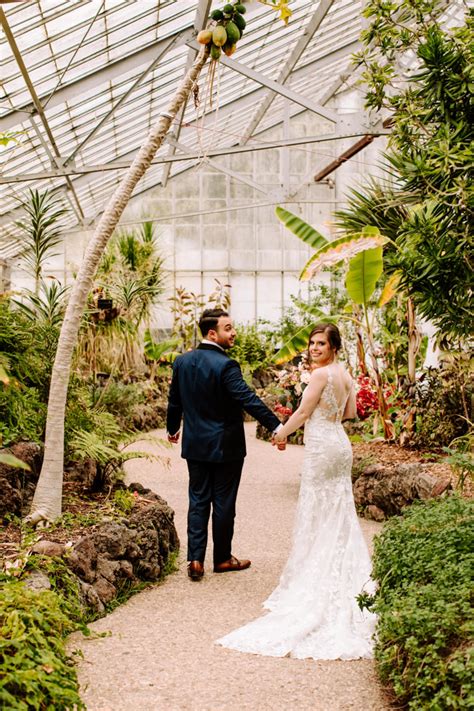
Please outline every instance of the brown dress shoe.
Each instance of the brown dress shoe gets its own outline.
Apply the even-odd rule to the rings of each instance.
[[[228,560],[218,564],[214,565],[214,573],[220,573],[243,570],[249,568],[251,564],[251,560],[239,560],[232,555]]]
[[[204,568],[203,564],[199,561],[190,561],[188,564],[188,576],[191,580],[196,581],[201,580],[204,574]]]

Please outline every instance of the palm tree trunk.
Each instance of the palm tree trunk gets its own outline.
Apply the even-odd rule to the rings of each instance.
[[[209,55],[208,46],[203,46],[195,62],[188,72],[170,103],[148,135],[107,206],[89,244],[71,293],[60,335],[51,380],[46,428],[44,460],[28,519],[35,524],[41,521],[53,520],[61,515],[64,450],[64,419],[72,356],[76,343],[81,320],[97,268],[106,246],[132,194],[134,188],[149,166],[177,113],[189,96]]]

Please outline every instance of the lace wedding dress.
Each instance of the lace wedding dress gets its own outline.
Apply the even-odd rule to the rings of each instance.
[[[318,403],[305,425],[305,452],[293,539],[292,549],[278,586],[264,604],[269,613],[217,640],[219,645],[240,651],[268,656],[322,659],[344,659],[371,658],[376,615],[359,609],[355,597],[363,590],[373,593],[374,585],[370,578],[371,562],[357,517],[353,498],[351,480],[352,449],[341,422],[347,396],[342,395],[343,402],[338,402],[337,392],[341,393],[338,364],[327,366],[328,379]]]

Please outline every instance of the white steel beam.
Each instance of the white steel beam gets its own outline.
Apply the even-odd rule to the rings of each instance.
[[[286,87],[281,84],[270,79],[261,73],[254,70],[228,57],[221,55],[220,62],[225,65],[258,83],[285,97],[324,118],[334,123],[338,120],[337,114],[333,111],[325,108],[313,102],[309,99]],[[199,43],[192,41],[185,43],[196,51],[199,51],[200,47]]]
[[[293,76],[298,79],[302,76],[325,68],[328,64],[338,62],[358,47],[358,43],[354,42],[331,53],[293,72]],[[219,109],[219,120],[224,120],[234,112],[254,104],[264,97],[266,92],[265,88],[259,87]],[[0,183],[11,183],[24,182],[31,178],[38,180],[56,178],[60,175],[57,169],[47,173],[41,172],[33,175],[30,171],[27,175],[20,176],[16,175],[0,177]],[[130,161],[135,157],[137,151],[133,150],[120,156],[110,163],[111,168],[121,168],[129,165]],[[211,155],[217,155],[221,153],[238,152],[245,152],[253,150],[258,147],[253,145],[239,148],[234,145],[218,149]],[[0,225],[10,223],[20,215],[15,209],[0,215]],[[78,189],[89,185],[91,179],[86,175],[80,175],[72,182]],[[290,116],[295,116],[305,110],[300,105],[290,104]],[[265,131],[281,123],[281,118],[277,117],[266,125]],[[368,120],[362,128],[360,135],[370,132]],[[215,111],[207,114],[208,120],[212,120]],[[80,173],[71,169],[69,174],[74,175]],[[56,186],[55,190],[61,190],[61,186]],[[183,171],[179,170],[173,174],[181,173]],[[157,181],[158,186],[162,181]],[[269,148],[273,144],[267,144]],[[260,131],[254,137],[258,136]]]
[[[198,5],[196,9],[194,21],[194,29],[198,32],[206,26],[208,19],[212,3],[212,0],[198,0]]]
[[[194,29],[198,32],[206,26],[212,4],[212,0],[199,0],[194,19]],[[187,102],[185,102],[178,113],[177,120],[177,126],[173,133],[176,140],[179,140],[182,126],[182,122],[186,108]],[[193,50],[189,48],[186,63],[184,68],[183,75],[185,76],[189,70],[194,60],[195,55]],[[171,164],[167,163],[163,168],[161,183],[164,188],[168,181]],[[176,148],[171,144],[168,154],[170,156],[174,155]]]
[[[99,86],[103,85],[116,79],[144,64],[152,62],[174,36],[179,36],[183,43],[195,35],[194,26],[190,25],[150,45],[144,49],[137,51],[122,59],[114,61],[102,68],[61,87],[49,99],[49,93],[39,97],[40,101],[48,98],[48,109],[63,104],[68,101],[84,94]],[[30,103],[16,109],[0,117],[0,132],[4,132],[24,122],[31,114],[35,113],[35,105]]]
[[[284,84],[288,78],[316,32],[333,4],[334,0],[321,0],[310,21],[292,51],[288,59],[279,75],[277,80],[280,84]],[[255,131],[271,105],[275,97],[275,92],[268,92],[243,133],[242,144],[246,143]],[[322,105],[325,104],[318,102]]]
[[[79,144],[64,162],[64,166],[73,161],[75,157],[80,151],[110,118],[114,113],[126,100],[130,95],[143,81],[147,75],[153,71],[163,58],[165,54],[169,52],[175,45],[179,43],[181,39],[181,35],[175,35],[162,49],[162,50],[152,62],[137,78],[130,87],[117,101],[107,113],[94,127],[84,139]]]
[[[209,159],[207,153],[201,160],[216,170],[225,174],[237,181],[247,185],[253,189],[263,193],[270,198],[272,197],[262,186],[249,178],[226,168],[216,161]],[[187,147],[170,137],[168,141],[172,146],[185,154],[187,153]]]
[[[0,22],[6,37],[34,104],[36,111],[40,118],[52,149],[54,163],[58,168],[61,163],[61,155],[56,143],[43,109],[43,107],[32,82],[25,64],[24,63],[20,52],[4,11],[0,8]],[[84,217],[83,211],[73,185],[69,177],[65,177],[69,189],[74,199],[79,215],[80,220]],[[34,120],[32,120],[34,126]]]
[[[297,79],[307,74],[315,72],[326,67],[329,62],[338,62],[341,58],[346,57],[348,53],[354,51],[359,44],[355,42],[347,46],[340,48],[334,52],[303,67],[294,71],[293,76]],[[249,106],[254,105],[259,101],[264,98],[266,91],[264,87],[259,87],[248,93],[236,100],[219,108],[219,120],[223,121],[234,112],[245,109]],[[132,161],[137,151],[133,150],[116,158],[114,162],[125,161]],[[41,173],[35,173],[35,179],[58,177],[59,173],[52,171],[47,174]],[[305,109],[295,104],[290,104],[290,112],[293,117]],[[216,111],[206,113],[206,121],[212,121]],[[11,182],[23,182],[23,179],[17,179],[18,176],[10,176]],[[282,120],[278,117],[275,121],[271,122],[272,126],[280,124]],[[25,175],[24,180],[28,180],[33,174],[31,171],[28,175]],[[75,172],[71,171],[71,174],[80,174],[81,170]],[[0,182],[9,182],[5,180],[0,177]],[[196,124],[196,121],[189,124],[190,127]],[[367,133],[368,123],[363,132]],[[77,185],[77,179],[73,182]]]
[[[311,136],[297,137],[262,143],[243,146],[239,144],[206,150],[206,157],[223,156],[293,146],[351,138],[355,138],[367,135],[379,136],[388,135],[390,131],[381,127],[379,128],[374,127],[372,132],[368,131],[366,126],[355,125],[345,132],[335,132]],[[0,177],[0,184],[23,182],[68,176],[84,176],[89,174],[128,169],[135,150],[129,154],[109,163],[84,166],[79,168],[73,167],[59,167],[53,170],[19,175],[5,176]],[[151,165],[160,165],[168,163],[187,161],[197,161],[204,156],[201,152],[190,152],[182,155],[166,156],[152,160]],[[172,145],[174,139],[170,137],[169,141]],[[80,181],[75,181],[76,186]]]

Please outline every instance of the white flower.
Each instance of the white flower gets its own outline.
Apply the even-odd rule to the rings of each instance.
[[[310,381],[311,373],[307,370],[302,370],[301,373],[300,378],[300,382],[306,384],[308,384]]]

